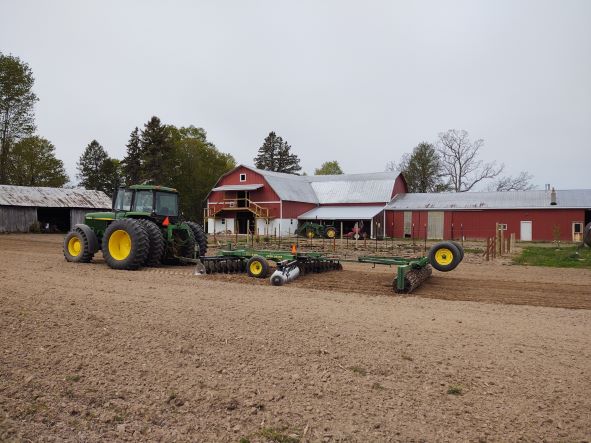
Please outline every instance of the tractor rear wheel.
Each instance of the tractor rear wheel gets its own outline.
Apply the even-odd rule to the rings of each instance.
[[[105,260],[110,267],[114,269],[127,270],[135,270],[140,268],[145,261],[149,251],[149,242],[148,235],[143,227],[138,220],[132,219],[121,219],[115,221],[108,226],[103,237],[102,244],[102,249]]]
[[[142,265],[150,267],[156,267],[161,264],[165,248],[165,241],[161,230],[153,221],[145,219],[138,219],[139,222],[146,232],[149,240],[149,250],[145,261]]]
[[[90,243],[84,232],[80,229],[75,228],[66,235],[64,240],[63,249],[64,257],[68,262],[87,263],[92,260],[94,253],[95,252],[90,250]]]
[[[253,256],[248,260],[247,265],[247,272],[250,277],[259,278],[264,278],[268,275],[269,271],[269,265],[267,261],[264,257],[258,256]]]
[[[195,238],[195,241],[199,248],[199,256],[205,256],[207,252],[208,246],[208,242],[207,235],[204,231],[203,227],[197,223],[192,221],[186,223],[191,229]]]
[[[454,243],[450,242],[441,242],[436,244],[430,249],[428,257],[429,258],[429,262],[437,271],[446,272],[451,271],[457,267],[461,260],[460,252]]]

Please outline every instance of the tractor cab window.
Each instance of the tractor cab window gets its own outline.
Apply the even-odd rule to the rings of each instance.
[[[134,204],[134,211],[141,212],[146,212],[151,213],[153,208],[153,194],[152,190],[141,190],[136,192]]]
[[[119,189],[117,195],[115,203],[114,210],[130,211],[133,193],[133,191],[128,189]]]
[[[164,192],[156,192],[156,214],[160,215],[171,216],[178,216],[178,195],[174,193]]]

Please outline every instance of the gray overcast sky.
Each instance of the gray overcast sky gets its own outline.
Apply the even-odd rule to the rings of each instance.
[[[309,175],[322,161],[338,159],[346,173],[382,171],[387,160],[397,160],[421,141],[435,141],[438,133],[450,128],[466,129],[472,137],[485,139],[482,159],[506,162],[508,174],[528,169],[538,187],[550,182],[558,188],[590,188],[591,128],[591,1],[369,1],[365,2],[327,1],[50,1],[0,0],[0,51],[17,55],[30,64],[36,79],[38,133],[53,142],[72,179],[75,174],[75,164],[84,147],[96,137],[113,157],[122,158],[130,131],[157,114],[166,124],[202,126],[221,151],[232,153],[238,162],[250,164],[265,136],[273,129],[291,144]]]

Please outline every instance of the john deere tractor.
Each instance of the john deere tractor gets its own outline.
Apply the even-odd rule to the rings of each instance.
[[[309,238],[315,238],[315,237],[332,239],[337,236],[337,231],[335,227],[331,225],[324,225],[316,223],[310,222],[305,222],[299,226],[296,231],[296,235]]]
[[[101,249],[105,260],[110,267],[116,269],[134,270],[144,266],[157,266],[163,263],[196,263],[207,252],[207,237],[200,225],[194,222],[184,220],[179,216],[178,192],[174,189],[161,186],[145,185],[135,185],[127,187],[121,187],[114,193],[111,212],[86,213],[84,224],[78,224],[65,236],[63,248],[65,259],[71,262],[90,262],[95,254]]]

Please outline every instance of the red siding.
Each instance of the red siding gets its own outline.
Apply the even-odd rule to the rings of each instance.
[[[283,219],[297,219],[298,216],[313,209],[317,207],[317,205],[312,203],[297,202],[291,201],[283,201]]]
[[[541,209],[519,210],[510,210],[456,211],[445,211],[444,220],[444,239],[459,239],[462,235],[467,239],[478,238],[484,238],[495,235],[496,222],[507,224],[506,236],[515,233],[516,239],[520,241],[520,221],[532,221],[532,240],[554,241],[554,226],[558,227],[560,231],[560,240],[567,241],[572,241],[572,222],[585,222],[585,211],[581,209]],[[387,211],[387,236],[403,237],[403,211]],[[414,225],[414,236],[419,238],[425,236],[425,224],[427,224],[427,211],[413,211],[412,221]]]
[[[399,174],[395,181],[392,196],[393,197],[398,194],[403,194],[408,192],[406,181],[403,175]]]

